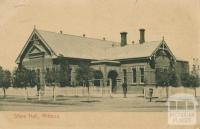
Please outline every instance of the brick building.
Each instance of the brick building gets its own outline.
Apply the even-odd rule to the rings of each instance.
[[[106,85],[110,82],[105,81],[109,79],[112,81],[112,86],[114,90],[121,82],[126,81],[129,86],[142,85],[156,85],[155,75],[156,77],[156,70],[160,70],[162,71],[166,70],[171,66],[175,67],[175,69],[179,75],[183,73],[189,72],[189,67],[187,61],[178,60],[171,51],[168,46],[164,39],[157,41],[145,42],[145,30],[140,28],[140,39],[138,43],[127,44],[127,32],[121,32],[121,42],[108,41],[104,39],[97,39],[85,37],[85,35],[81,36],[77,36],[65,34],[62,33],[62,31],[58,33],[41,30],[34,28],[30,36],[18,57],[15,63],[24,65],[27,69],[37,70],[40,75],[40,81],[41,85],[45,85],[44,73],[48,70],[55,69],[59,69],[60,64],[58,60],[61,55],[66,61],[68,61],[70,69],[70,81],[72,85],[76,84],[76,70],[81,62],[89,63],[90,67],[94,68],[98,72],[102,74],[102,78],[95,78],[104,80],[104,85]]]

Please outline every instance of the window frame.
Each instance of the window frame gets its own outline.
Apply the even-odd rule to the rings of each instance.
[[[123,81],[124,83],[126,79],[126,83],[128,81],[127,78],[127,69],[125,68],[122,69],[123,75]]]
[[[131,68],[132,72],[132,84],[136,84],[137,82],[137,66],[136,68],[135,66]],[[135,82],[134,80],[133,69],[135,69]]]
[[[145,67],[143,66],[141,66],[139,67],[140,71],[140,84],[144,84],[145,82]],[[143,69],[143,76],[141,70],[141,69]],[[143,78],[143,83],[142,80],[142,76]]]

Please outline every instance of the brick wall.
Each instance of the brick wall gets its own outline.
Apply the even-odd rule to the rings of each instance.
[[[149,64],[146,62],[142,62],[144,63],[137,63],[123,64],[121,65],[121,69],[120,74],[122,79],[123,77],[123,69],[126,69],[127,71],[127,81],[129,85],[138,85],[151,84],[155,84],[155,70],[151,68]],[[140,68],[144,68],[144,82],[145,83],[141,82],[141,73]],[[132,69],[135,68],[136,70],[136,82],[133,82],[133,73]]]

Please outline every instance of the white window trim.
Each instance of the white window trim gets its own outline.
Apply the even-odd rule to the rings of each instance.
[[[132,79],[132,84],[137,84],[137,66],[133,66],[131,67]],[[133,81],[133,68],[136,69],[136,82]]]
[[[144,82],[141,82],[141,72],[140,75],[140,83],[138,84],[145,84],[145,66],[140,66],[139,69],[142,68],[144,68]]]

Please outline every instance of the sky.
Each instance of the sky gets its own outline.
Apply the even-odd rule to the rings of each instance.
[[[88,37],[101,39],[105,36],[106,40],[120,41],[120,32],[124,31],[128,32],[128,43],[134,42],[138,42],[139,38],[139,28],[145,28],[145,37],[146,41],[151,41],[162,40],[163,35],[166,42],[176,57],[189,61],[191,66],[192,58],[200,58],[200,14],[199,16],[200,8],[200,0],[125,0],[52,0],[0,0],[0,64],[3,68],[12,70],[16,66],[15,61],[31,33],[35,25],[37,29],[59,32],[61,30],[67,34],[78,35],[82,36],[84,33]]]

